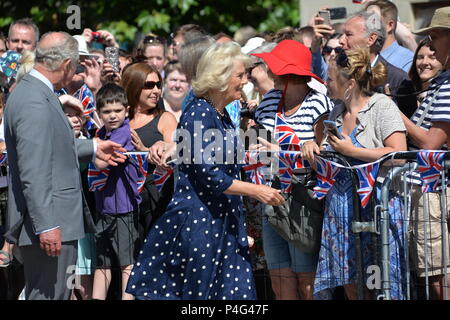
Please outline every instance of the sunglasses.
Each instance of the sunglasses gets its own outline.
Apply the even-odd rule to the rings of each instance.
[[[144,36],[143,43],[145,44],[150,43],[154,43],[161,44],[165,45],[167,41],[166,40],[165,38],[158,36],[146,36],[145,38]]]
[[[145,81],[143,85],[143,89],[152,89],[156,86],[159,89],[161,89],[162,85],[161,81],[156,82],[154,81]]]
[[[322,53],[326,55],[331,54],[333,50],[334,50],[336,54],[338,54],[342,52],[344,50],[340,47],[336,47],[334,48],[329,46],[325,46],[322,50]]]

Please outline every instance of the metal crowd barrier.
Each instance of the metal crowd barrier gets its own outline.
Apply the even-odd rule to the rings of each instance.
[[[391,255],[389,241],[390,216],[389,209],[389,193],[393,191],[402,193],[403,203],[405,231],[403,235],[404,256],[398,258],[403,258],[405,262],[405,268],[401,275],[406,284],[404,299],[408,300],[417,299],[430,299],[430,278],[433,274],[434,269],[428,263],[429,257],[433,258],[433,252],[432,247],[429,247],[428,242],[432,240],[428,232],[428,226],[433,223],[430,217],[430,193],[423,193],[421,199],[423,210],[423,220],[415,221],[412,216],[413,212],[412,203],[412,194],[414,190],[412,182],[411,174],[417,171],[416,157],[418,152],[405,152],[398,153],[392,158],[407,161],[402,167],[392,167],[383,183],[381,190],[381,195],[376,200],[378,204],[374,210],[374,216],[378,209],[381,212],[379,220],[380,241],[381,243],[380,249],[381,261],[380,265],[381,273],[381,286],[378,297],[380,299],[391,300],[392,284],[390,258]],[[442,242],[440,265],[438,269],[443,269],[442,288],[441,297],[446,301],[448,297],[448,290],[447,271],[449,253],[448,244],[447,211],[448,213],[447,200],[447,188],[443,186],[439,192],[440,218],[440,230]],[[410,238],[412,224],[419,227],[423,224],[423,242],[425,243],[423,255],[425,256],[424,260],[425,268],[425,287],[417,286],[417,280],[413,283],[414,268],[411,267],[411,257],[410,255],[413,244]],[[450,154],[445,154],[442,170],[440,171],[441,181],[447,181],[447,171],[450,167]],[[396,179],[402,182],[397,186],[401,189],[396,191],[393,182]],[[419,206],[418,202],[415,206]]]

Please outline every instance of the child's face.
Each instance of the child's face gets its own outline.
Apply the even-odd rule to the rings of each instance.
[[[109,132],[120,127],[123,123],[125,119],[128,115],[128,108],[118,102],[108,103],[100,109],[99,114],[100,119],[102,120],[107,132]]]
[[[77,138],[80,136],[82,125],[82,121],[77,112],[77,111],[72,108],[68,107],[65,107],[64,110],[65,115],[67,116],[71,124],[76,138]]]

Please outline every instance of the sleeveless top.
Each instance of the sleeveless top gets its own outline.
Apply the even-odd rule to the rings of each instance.
[[[139,128],[135,129],[135,130],[145,147],[150,147],[155,143],[160,140],[163,140],[163,135],[158,130],[158,125],[161,115],[159,115],[150,121],[150,122],[143,126]]]

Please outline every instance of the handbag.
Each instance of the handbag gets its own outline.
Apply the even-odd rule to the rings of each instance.
[[[269,222],[273,229],[277,231],[280,236],[304,252],[309,253],[314,253],[318,251],[320,247],[322,229],[324,206],[324,200],[318,200],[313,197],[313,188],[315,185],[315,173],[311,172],[304,179],[305,183],[295,179],[297,177],[293,175],[292,184],[292,191],[288,194],[283,195],[286,201],[283,205],[277,206],[265,205],[265,213]],[[273,180],[273,188],[279,186],[279,179]]]

